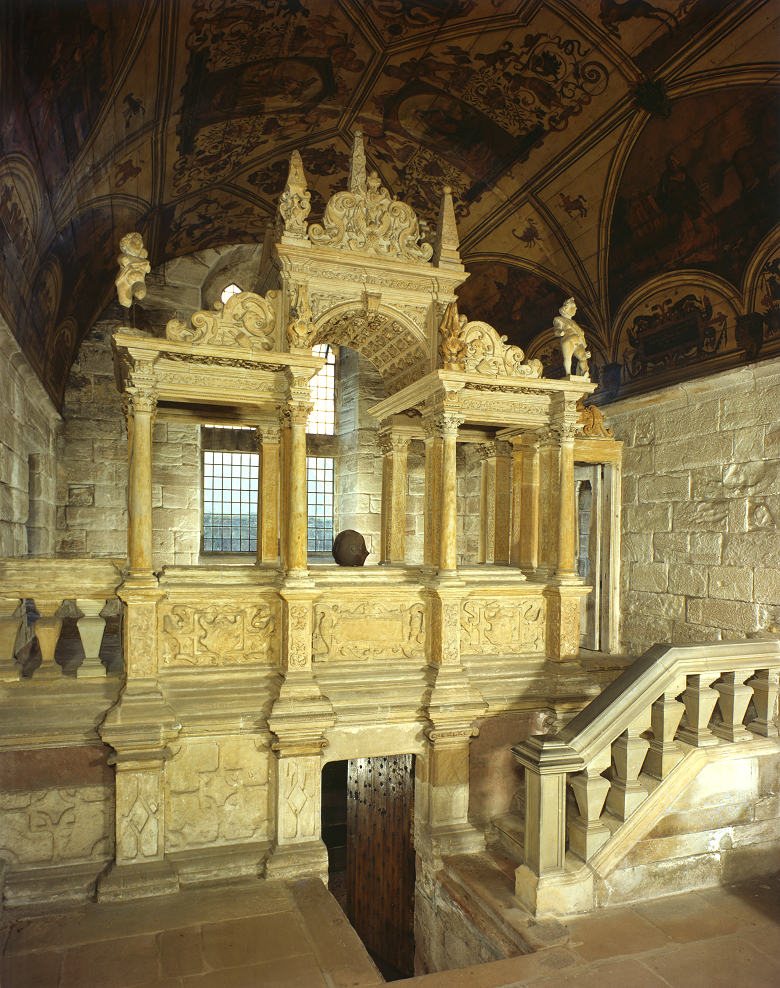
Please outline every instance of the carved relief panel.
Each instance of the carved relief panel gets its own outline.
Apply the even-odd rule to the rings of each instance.
[[[277,600],[252,604],[239,604],[224,602],[196,605],[166,603],[160,607],[160,637],[163,666],[200,666],[220,667],[250,663],[275,663],[279,661],[278,617],[279,605]]]
[[[511,654],[521,651],[545,651],[545,602],[541,597],[517,599],[511,598],[482,599],[468,598],[463,601],[461,612],[461,647],[463,651],[478,654]]]
[[[366,601],[355,604],[337,602],[315,605],[312,647],[315,659],[320,661],[334,658],[424,658],[425,652],[427,617],[425,604],[419,601],[414,603],[386,601]]]
[[[167,765],[166,850],[172,850],[255,839],[262,840],[269,836],[269,752],[252,738],[193,739],[183,745]]]

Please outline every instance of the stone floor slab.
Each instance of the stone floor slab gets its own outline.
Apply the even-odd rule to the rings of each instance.
[[[673,988],[691,988],[696,985],[708,988],[734,988],[735,984],[748,985],[752,988],[776,988],[780,983],[780,959],[769,958],[742,936],[719,939],[716,946],[711,940],[642,959],[646,966],[661,977]]]
[[[598,913],[565,921],[571,933],[570,947],[584,960],[589,961],[641,953],[666,946],[673,942],[672,938],[644,917],[629,909],[605,910]]]

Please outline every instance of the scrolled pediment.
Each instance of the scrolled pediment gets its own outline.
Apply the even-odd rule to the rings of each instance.
[[[276,319],[275,309],[268,299],[274,299],[276,292],[269,292],[267,299],[250,292],[242,292],[231,297],[225,303],[215,302],[214,311],[201,310],[193,314],[189,325],[177,319],[170,320],[166,326],[166,337],[170,340],[183,343],[238,347],[249,349],[259,348],[268,351],[273,350]]]

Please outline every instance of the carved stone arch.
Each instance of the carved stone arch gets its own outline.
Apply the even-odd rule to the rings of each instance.
[[[769,300],[764,298],[767,294],[766,271],[780,255],[780,224],[769,231],[754,251],[747,265],[743,276],[742,287],[745,312],[763,311],[770,304]],[[770,297],[776,293],[770,292]]]
[[[347,346],[359,352],[373,363],[383,378],[388,395],[393,394],[427,374],[432,368],[429,344],[425,334],[408,317],[390,306],[380,304],[372,310],[357,302],[346,302],[328,309],[316,322],[317,332],[312,345],[327,344]]]

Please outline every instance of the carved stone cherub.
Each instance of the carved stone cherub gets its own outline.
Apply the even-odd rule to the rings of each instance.
[[[573,318],[576,313],[576,305],[573,298],[568,298],[559,310],[560,315],[553,320],[554,335],[561,339],[564,369],[567,376],[572,375],[572,364],[574,358],[577,362],[576,375],[590,381],[587,359],[591,356],[586,343],[583,331]]]
[[[127,309],[132,305],[133,298],[142,299],[146,296],[145,276],[152,269],[147,259],[148,253],[143,244],[143,240],[140,234],[136,232],[131,232],[123,237],[120,243],[121,254],[119,259],[120,270],[115,282],[120,304]]]

